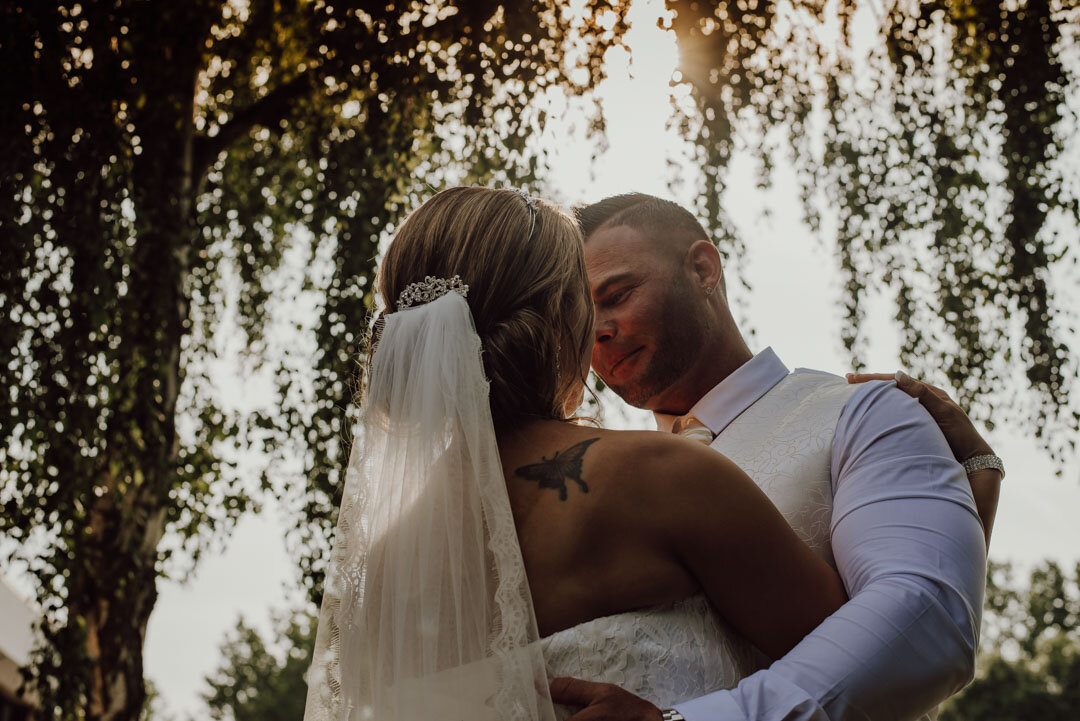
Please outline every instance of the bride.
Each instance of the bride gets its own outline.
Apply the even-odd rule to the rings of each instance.
[[[805,545],[757,486],[732,461],[697,443],[671,434],[606,430],[572,415],[583,399],[593,339],[591,305],[580,233],[574,221],[556,208],[513,191],[471,187],[442,191],[412,213],[397,232],[380,268],[378,288],[385,310],[375,320],[366,370],[361,429],[352,450],[309,679],[307,721],[459,719],[551,721],[559,716],[546,688],[549,674],[612,680],[662,707],[733,684],[755,668],[757,650],[777,659],[847,600],[836,570]]]

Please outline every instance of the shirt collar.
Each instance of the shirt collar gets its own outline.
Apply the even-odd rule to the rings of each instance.
[[[721,432],[737,417],[788,375],[789,370],[770,347],[760,352],[729,375],[706,394],[689,411],[716,435]],[[669,432],[678,416],[654,412],[658,430]]]

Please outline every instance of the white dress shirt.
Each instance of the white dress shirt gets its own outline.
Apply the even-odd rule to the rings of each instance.
[[[916,719],[967,684],[973,676],[985,581],[985,538],[967,480],[937,425],[919,403],[889,382],[868,382],[855,391],[840,413],[831,448],[831,477],[834,495],[830,534],[833,554],[850,600],[782,658],[739,682],[739,686],[678,704],[677,709],[689,721],[839,721],[849,719]],[[691,412],[717,434],[787,375],[789,370],[769,348],[732,373],[695,405]],[[674,418],[657,413],[658,427],[669,431]]]

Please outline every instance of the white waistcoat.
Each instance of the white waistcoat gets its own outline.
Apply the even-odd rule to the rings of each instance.
[[[711,447],[727,456],[745,471],[766,494],[801,538],[831,565],[835,566],[831,549],[830,528],[832,510],[831,447],[836,425],[844,405],[858,387],[836,376],[812,371],[796,371],[783,379],[730,423],[714,440]]]

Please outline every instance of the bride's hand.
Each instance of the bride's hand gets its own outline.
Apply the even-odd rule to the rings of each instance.
[[[858,383],[874,380],[895,380],[898,388],[919,401],[939,426],[957,460],[961,463],[977,456],[994,454],[992,449],[975,427],[966,413],[944,390],[913,378],[901,372],[893,374],[847,373],[848,383]],[[980,518],[983,523],[988,547],[997,506],[999,489],[1003,474],[995,469],[985,469],[968,474]]]
[[[571,678],[563,677],[550,680],[550,688],[552,701],[557,704],[584,707],[566,721],[662,721],[662,711],[651,703],[613,684],[599,683]]]

